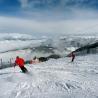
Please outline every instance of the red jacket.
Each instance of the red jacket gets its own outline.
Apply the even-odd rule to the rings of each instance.
[[[15,60],[15,64],[19,66],[19,67],[23,67],[24,65],[24,59],[22,58],[18,58]]]

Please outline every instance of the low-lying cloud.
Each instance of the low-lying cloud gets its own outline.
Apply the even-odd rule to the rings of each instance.
[[[39,34],[44,33],[42,34],[46,35],[50,33],[54,35],[54,36],[58,34],[82,34],[86,32],[87,33],[93,33],[98,32],[98,27],[97,29],[98,24],[98,20],[97,19],[95,20],[67,20],[51,21],[41,21],[25,19],[14,18],[10,17],[9,18],[7,17],[0,17],[0,32],[3,33],[1,32],[14,33],[26,33],[33,34],[37,33]]]

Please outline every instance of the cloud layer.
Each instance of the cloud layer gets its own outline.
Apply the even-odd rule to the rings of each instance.
[[[97,17],[98,5],[97,7],[98,3],[98,0],[17,0],[20,2],[20,6],[22,14],[27,16],[30,17],[30,16],[33,17],[44,18],[42,17],[47,18],[51,18],[51,17],[55,19],[55,18],[60,19],[60,18],[63,19],[81,18],[83,17],[84,18],[95,18]]]
[[[62,20],[58,21],[40,21],[25,19],[14,18],[10,17],[11,18],[5,17],[0,17],[0,31],[1,33],[5,32],[10,33],[24,33],[35,34],[33,35],[38,34],[42,34],[46,35],[50,33],[51,34],[55,36],[55,35],[60,34],[84,34],[89,32],[90,33],[94,33],[98,32],[98,27],[97,29],[98,24],[98,20],[64,20],[60,21]]]
[[[73,33],[94,32],[98,32],[98,30],[96,26],[98,21],[98,0],[0,0],[0,32],[4,32],[27,33],[34,33],[34,32],[39,34],[43,33],[44,34],[53,33],[54,35],[57,34],[64,34],[68,33],[69,34]]]
[[[66,9],[72,7],[86,8],[90,8],[95,9],[93,8],[98,8],[97,6],[98,4],[98,0],[19,0],[22,6],[22,7],[35,8],[33,7],[38,8],[58,8],[58,7],[62,9]]]

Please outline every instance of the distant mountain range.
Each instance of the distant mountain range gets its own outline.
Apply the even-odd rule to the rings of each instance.
[[[40,53],[39,52],[43,54],[43,55],[48,53],[51,54],[58,54],[64,56],[73,51],[82,51],[82,49],[91,48],[90,45],[93,46],[91,45],[96,45],[98,41],[98,36],[90,35],[92,36],[84,35],[66,35],[62,36],[62,35],[58,37],[49,37],[49,38],[46,36],[42,37],[44,36],[37,37],[32,35],[25,34],[21,34],[13,33],[14,34],[8,33],[10,34],[6,33],[4,34],[0,34],[0,39],[4,44],[9,45],[9,49],[8,47],[4,47],[4,50],[3,47],[3,43],[1,47],[2,47],[2,52],[0,49],[1,53],[2,53],[21,50],[31,49],[32,53],[38,53],[36,52]]]

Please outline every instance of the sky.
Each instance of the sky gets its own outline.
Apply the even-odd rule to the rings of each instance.
[[[46,35],[53,34],[51,35],[67,34],[94,34],[98,33],[98,0],[0,0],[0,33],[20,33],[35,34],[33,35],[37,34],[42,35],[40,34]]]

